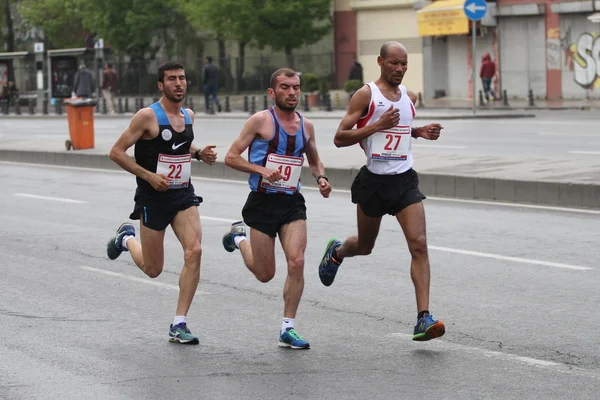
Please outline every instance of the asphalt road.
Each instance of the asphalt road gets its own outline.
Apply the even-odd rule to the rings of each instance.
[[[446,120],[440,121],[445,128],[440,139],[436,142],[422,141],[413,141],[413,148],[416,155],[426,156],[432,154],[464,156],[487,156],[543,158],[553,160],[594,160],[600,153],[600,137],[597,133],[600,117],[596,111],[543,111],[537,112],[537,118],[514,119],[488,119]],[[38,141],[56,140],[59,149],[68,137],[68,125],[65,119],[53,118],[28,118],[18,119],[14,118],[0,119],[0,142]],[[244,119],[231,119],[203,118],[203,114],[199,112],[195,127],[197,142],[202,144],[211,143],[217,145],[217,150],[224,154],[243,126]],[[357,145],[350,149],[336,149],[333,143],[333,137],[340,122],[336,119],[314,119],[319,149],[327,156],[323,158],[354,158],[360,163],[364,162],[364,157]],[[129,119],[121,118],[97,118],[95,122],[96,146],[109,148],[128,125]],[[415,126],[423,125],[429,122],[417,120]]]
[[[432,271],[432,312],[446,323],[447,333],[442,339],[419,344],[410,340],[416,314],[406,246],[396,221],[386,218],[375,249],[371,256],[345,260],[333,285],[327,289],[319,281],[316,268],[330,236],[344,237],[355,231],[355,211],[346,191],[323,200],[315,191],[305,190],[309,215],[309,242],[306,258],[306,287],[295,326],[313,344],[310,351],[291,351],[276,347],[283,307],[281,296],[285,272],[283,253],[277,244],[278,273],[272,283],[260,284],[244,267],[239,254],[224,251],[220,240],[232,221],[238,219],[249,188],[245,184],[195,179],[193,184],[205,200],[200,209],[204,234],[201,283],[189,316],[190,329],[201,337],[201,345],[189,347],[167,343],[167,330],[174,314],[182,252],[171,230],[166,233],[165,272],[154,281],[139,272],[126,253],[114,262],[105,256],[105,242],[132,210],[134,178],[126,173],[0,163],[0,252],[0,399],[162,399],[167,398],[238,399],[367,399],[414,398],[467,399],[568,398],[595,399],[600,388],[600,351],[594,329],[600,318],[594,307],[600,302],[597,286],[600,257],[597,250],[599,213],[428,199],[426,204]]]

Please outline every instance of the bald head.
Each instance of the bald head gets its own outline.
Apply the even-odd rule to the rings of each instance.
[[[380,53],[380,57],[384,59],[386,59],[390,53],[394,53],[400,55],[398,56],[403,56],[407,55],[407,51],[405,47],[400,43],[396,41],[390,41],[385,43],[381,46]]]

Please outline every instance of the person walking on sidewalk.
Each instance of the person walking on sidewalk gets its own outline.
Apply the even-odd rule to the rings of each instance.
[[[414,328],[413,341],[424,341],[442,336],[446,331],[442,321],[434,319],[429,310],[430,266],[428,254],[424,208],[422,201],[425,197],[419,190],[417,173],[413,168],[413,157],[411,149],[411,137],[437,141],[443,127],[436,123],[416,128],[412,127],[415,109],[402,80],[408,69],[408,57],[406,48],[398,42],[387,42],[381,48],[377,61],[381,71],[379,79],[362,87],[352,99],[349,108],[334,137],[335,147],[345,147],[359,143],[364,150],[367,160],[366,165],[361,168],[351,187],[351,200],[357,207],[358,234],[343,241],[330,239],[318,270],[320,279],[325,286],[331,285],[343,260],[355,256],[364,256],[371,253],[380,229],[382,217],[387,214],[395,216],[403,230],[411,256],[411,277],[415,288],[417,308],[417,322]]]
[[[206,63],[203,70],[203,77],[205,101],[205,107],[206,113],[212,112],[210,106],[211,97],[218,107],[218,112],[222,112],[222,108],[217,95],[219,83],[219,70],[217,66],[213,64],[213,59],[211,56],[207,56],[205,60]]]
[[[322,196],[327,199],[332,190],[318,154],[313,123],[295,111],[300,97],[300,80],[296,72],[285,67],[272,73],[268,95],[276,101],[273,107],[256,113],[247,120],[239,136],[232,144],[225,158],[226,166],[250,174],[249,180],[250,192],[242,211],[243,221],[235,222],[223,238],[223,245],[229,253],[239,248],[246,266],[260,282],[267,283],[275,276],[275,240],[278,235],[286,257],[288,271],[283,293],[284,303],[283,321],[279,335],[279,346],[294,349],[309,349],[311,344],[295,331],[295,318],[304,287],[304,255],[307,244],[306,209],[305,200],[301,192],[300,177],[305,154]],[[250,241],[247,240],[245,222],[250,228]],[[249,148],[248,161],[240,155]]]
[[[161,99],[148,107],[138,111],[110,151],[110,158],[122,168],[136,176],[137,186],[134,198],[135,205],[129,219],[140,220],[140,243],[135,239],[136,233],[133,224],[125,222],[118,228],[115,236],[110,239],[107,245],[107,255],[112,261],[125,251],[129,251],[135,264],[150,278],[157,278],[163,270],[165,229],[170,224],[183,249],[184,262],[179,281],[179,297],[174,320],[169,329],[169,341],[187,344],[198,344],[198,337],[192,334],[187,326],[187,315],[199,282],[202,249],[201,244],[202,232],[198,209],[202,199],[196,195],[191,180],[191,158],[213,165],[217,157],[213,144],[200,149],[193,145],[194,135],[193,129],[194,115],[192,110],[181,108],[187,85],[183,66],[175,62],[168,62],[158,67],[158,87],[162,94]],[[135,162],[125,153],[134,144]]]
[[[486,101],[488,104],[490,95],[493,97],[494,101],[496,101],[497,97],[495,92],[492,87],[492,81],[495,76],[496,72],[496,67],[495,63],[491,59],[490,53],[485,53],[482,57],[482,62],[480,70],[480,77],[482,81],[482,84]]]
[[[88,69],[84,63],[82,63],[79,68],[75,75],[74,79],[73,88],[73,92],[79,97],[84,99],[91,98],[95,91],[95,80],[91,71]]]
[[[102,79],[102,92],[103,96],[106,100],[107,106],[107,110],[108,114],[115,114],[115,94],[119,92],[118,76],[117,72],[110,63],[107,63],[103,72]]]

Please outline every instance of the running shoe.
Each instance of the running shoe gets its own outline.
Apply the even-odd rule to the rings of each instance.
[[[426,314],[418,320],[415,326],[412,341],[426,341],[443,336],[445,333],[445,326],[443,322],[435,319],[433,317],[431,314]]]
[[[343,244],[340,240],[333,238],[328,242],[325,253],[319,266],[319,276],[322,283],[326,286],[330,286],[334,280],[341,262],[339,262],[333,258],[333,252]]]
[[[280,334],[278,346],[281,347],[295,349],[309,349],[310,345],[308,341],[304,340],[295,330],[294,328],[287,328],[285,332]]]
[[[125,222],[117,229],[116,234],[117,235],[111,238],[107,244],[107,255],[110,260],[114,260],[119,257],[122,252],[128,250],[122,246],[122,241],[123,237],[128,235],[135,236],[135,227],[131,223]]]

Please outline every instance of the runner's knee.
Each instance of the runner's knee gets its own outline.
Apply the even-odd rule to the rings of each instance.
[[[297,255],[292,257],[287,260],[288,266],[288,275],[291,276],[300,277],[303,275],[304,267],[304,256],[303,254],[299,254]]]
[[[184,256],[185,264],[189,266],[199,266],[200,261],[202,253],[201,245],[199,242],[184,250]]]
[[[408,240],[408,244],[409,250],[412,256],[422,258],[427,257],[427,242],[425,233],[411,238]]]
[[[275,274],[275,270],[273,269],[263,269],[263,270],[256,272],[255,276],[260,282],[265,283],[269,282],[270,281],[274,278]]]
[[[151,263],[144,262],[142,269],[150,278],[157,278],[161,274],[163,269],[163,265],[153,264],[149,264]]]

